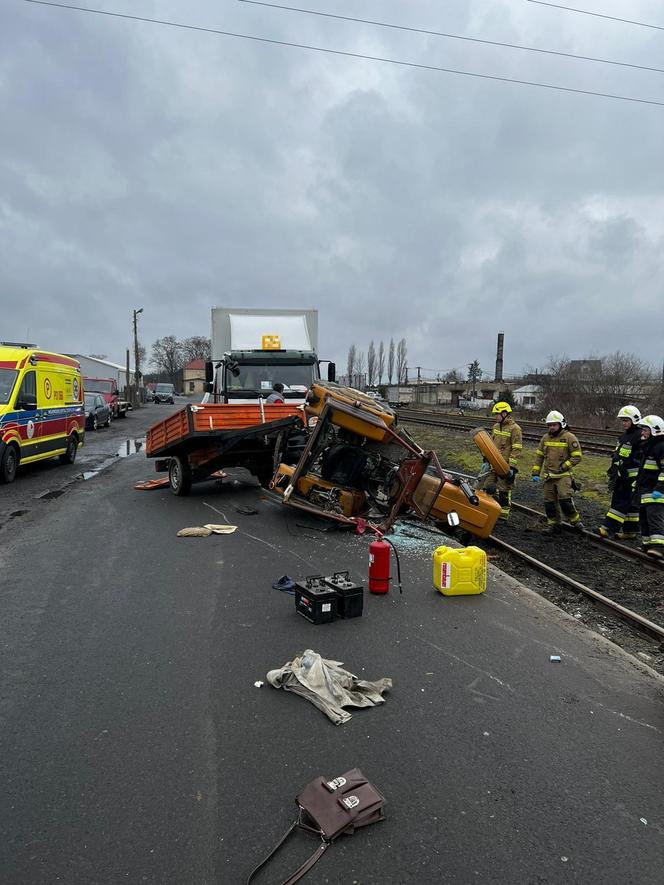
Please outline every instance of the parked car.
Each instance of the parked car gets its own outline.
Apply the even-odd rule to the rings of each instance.
[[[170,383],[157,383],[155,390],[153,400],[156,403],[165,403],[174,404],[174,385]]]
[[[85,393],[86,428],[96,430],[102,425],[110,428],[112,417],[111,408],[102,395],[97,393]]]

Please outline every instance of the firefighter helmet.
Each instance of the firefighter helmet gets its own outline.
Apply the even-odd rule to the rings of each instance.
[[[664,420],[662,417],[655,415],[647,415],[638,422],[640,426],[649,428],[652,436],[657,436],[664,435]]]
[[[545,420],[545,424],[559,423],[563,429],[566,427],[566,421],[563,415],[559,411],[553,410],[548,413]]]
[[[641,414],[636,406],[628,405],[621,408],[616,417],[622,419],[630,419],[634,425],[638,424],[641,420]]]
[[[498,401],[492,408],[492,414],[497,415],[503,412],[510,413],[512,412],[512,408],[508,402],[502,401]]]

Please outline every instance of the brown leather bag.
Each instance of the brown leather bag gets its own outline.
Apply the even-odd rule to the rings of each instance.
[[[308,784],[297,797],[298,817],[274,848],[255,868],[246,881],[248,885],[256,874],[273,856],[297,827],[320,836],[322,842],[314,852],[282,885],[293,885],[309,871],[333,841],[343,834],[352,834],[356,829],[384,819],[385,800],[381,793],[367,780],[359,769],[355,768],[338,777],[331,779],[320,777]]]

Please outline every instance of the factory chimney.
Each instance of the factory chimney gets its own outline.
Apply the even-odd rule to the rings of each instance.
[[[503,382],[503,361],[504,339],[504,332],[498,332],[497,349],[496,358],[495,375],[494,382]]]

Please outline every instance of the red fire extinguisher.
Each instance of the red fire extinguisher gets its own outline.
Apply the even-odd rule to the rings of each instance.
[[[368,587],[370,592],[374,594],[384,594],[388,593],[391,578],[390,546],[394,549],[396,558],[399,589],[400,593],[402,592],[399,560],[397,551],[392,542],[384,538],[380,537],[371,542],[369,546],[369,578]]]

